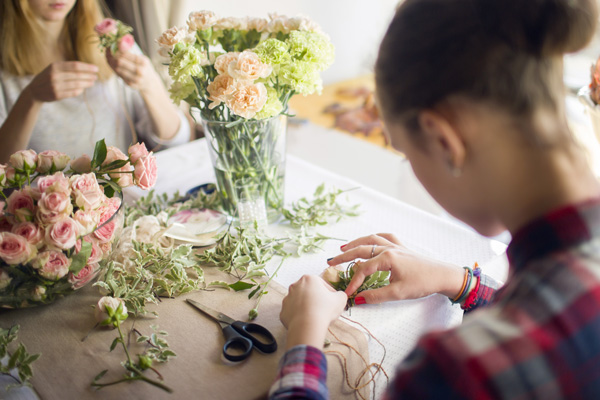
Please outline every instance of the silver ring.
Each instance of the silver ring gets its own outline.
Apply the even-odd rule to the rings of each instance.
[[[374,256],[375,249],[377,245],[373,245],[372,247],[371,254],[371,258],[375,257]]]

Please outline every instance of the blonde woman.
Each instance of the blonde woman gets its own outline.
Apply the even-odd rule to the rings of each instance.
[[[99,48],[94,26],[104,18],[99,0],[2,0],[0,5],[0,136],[2,143],[0,150],[0,162],[6,162],[10,154],[18,150],[31,148],[37,151],[56,149],[73,156],[92,152],[95,141],[104,138],[108,144],[125,150],[133,139],[132,129],[151,146],[159,144],[169,146],[189,141],[190,127],[183,114],[173,105],[163,84],[146,56],[132,52],[103,55]]]

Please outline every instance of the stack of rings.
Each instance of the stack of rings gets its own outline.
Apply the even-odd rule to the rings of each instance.
[[[373,258],[375,256],[374,251],[375,253],[375,249],[377,245],[373,245],[372,247],[371,254],[371,258]]]

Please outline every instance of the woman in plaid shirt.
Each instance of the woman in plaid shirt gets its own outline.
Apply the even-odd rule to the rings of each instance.
[[[392,271],[389,287],[361,293],[356,299],[357,304],[416,298],[435,293],[444,294],[467,310],[474,310],[459,328],[426,335],[398,369],[388,393],[388,398],[541,398],[600,398],[600,187],[568,127],[565,115],[562,55],[585,47],[595,31],[598,11],[595,0],[405,0],[399,8],[382,42],[376,66],[376,81],[380,107],[392,145],[405,154],[423,185],[449,212],[489,237],[508,229],[514,237],[508,249],[510,276],[500,291],[492,279],[475,271],[424,258],[403,247],[392,235],[374,235],[349,242],[329,264],[333,265],[364,258],[346,292],[335,292],[319,277],[306,276],[291,286],[280,317],[288,329],[287,350],[270,398],[327,398],[325,358],[321,350],[329,323],[340,315],[348,298],[368,275],[378,270]]]

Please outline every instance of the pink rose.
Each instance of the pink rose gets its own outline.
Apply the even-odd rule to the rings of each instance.
[[[117,25],[116,21],[110,18],[106,18],[95,26],[95,31],[100,35],[107,35],[116,34],[118,29],[117,30]]]
[[[117,225],[117,221],[113,219],[109,222],[108,222],[110,218],[114,215],[118,208],[119,207],[115,208],[113,203],[107,202],[108,204],[100,209],[100,218],[98,227],[93,233],[94,237],[95,237],[102,243],[106,243],[111,241],[114,235]],[[115,199],[113,198],[108,200]]]
[[[2,290],[6,288],[10,283],[12,280],[12,279],[6,270],[2,268],[0,268],[0,290]]]
[[[232,94],[227,99],[226,104],[233,113],[247,119],[253,118],[257,112],[261,110],[267,101],[267,89],[263,83],[254,84],[247,81],[238,81]]]
[[[212,27],[218,20],[214,12],[205,10],[201,10],[203,11],[190,12],[187,23],[190,31],[201,31]]]
[[[240,54],[239,52],[231,52],[218,56],[215,61],[214,66],[219,74],[227,74],[230,63],[236,62]]]
[[[112,170],[109,175],[119,186],[123,187],[127,187],[133,185],[133,179],[131,173],[133,170],[129,162],[122,167]],[[105,166],[115,161],[120,160],[120,161],[129,160],[128,156],[124,154],[121,150],[110,145],[107,149],[107,155],[105,160],[102,165]]]
[[[0,258],[8,264],[12,265],[25,263],[31,259],[36,253],[35,248],[27,242],[27,241],[24,237],[8,232],[2,232],[0,235]]]
[[[57,280],[65,276],[69,271],[71,260],[61,251],[49,250],[39,254],[33,264],[34,268],[38,269],[38,273],[43,277],[49,280]]]
[[[151,151],[147,156],[143,156],[135,163],[134,168],[134,181],[137,186],[145,190],[152,188],[155,184],[157,179],[157,167],[156,160]]]
[[[102,166],[105,166],[115,161],[120,160],[128,160],[128,158],[119,148],[112,146],[108,146],[107,149],[107,154]]]
[[[110,318],[106,310],[106,306],[110,307],[113,311],[117,310],[120,304],[122,304],[122,314],[126,315],[128,311],[123,300],[119,298],[116,298],[108,296],[103,296],[98,302],[95,309],[95,318],[98,323],[102,323],[107,321]]]
[[[239,56],[235,62],[230,62],[228,65],[228,73],[232,78],[240,80],[248,80],[253,81],[262,78],[266,78],[272,73],[272,67],[265,63],[261,62],[257,54],[249,50],[244,50]]]
[[[38,182],[38,188],[41,193],[49,191],[69,191],[70,187],[68,178],[62,172],[58,171],[52,175],[40,177],[37,182]]]
[[[123,53],[127,52],[134,46],[135,42],[135,41],[134,37],[130,34],[125,34],[120,40],[118,44],[118,50]]]
[[[99,265],[88,261],[88,263],[85,267],[81,269],[77,275],[70,273],[68,279],[72,285],[73,289],[78,289],[84,286],[94,278],[99,270]]]
[[[15,234],[25,238],[30,244],[39,248],[43,245],[43,237],[44,239],[43,231],[35,224],[31,222],[22,222],[17,224],[12,227],[11,232]]]
[[[31,150],[22,150],[16,152],[10,156],[9,161],[10,165],[17,171],[34,171],[36,167],[37,163],[37,155],[35,151]]]
[[[78,234],[78,225],[72,218],[64,217],[63,218],[48,226],[45,233],[45,240],[48,245],[65,250],[69,249],[75,246]]]
[[[73,208],[69,194],[64,192],[49,192],[49,191],[42,194],[41,198],[38,203],[38,217],[45,223],[53,223],[64,216],[68,216],[72,213]]]
[[[21,190],[15,190],[10,195],[7,200],[7,212],[12,215],[15,220],[21,222],[32,220],[35,214],[36,210],[34,203],[34,199],[30,195],[25,193],[25,191]]]
[[[78,158],[72,161],[71,162],[71,169],[79,174],[92,172],[91,171],[91,158],[87,155],[83,155]]]
[[[14,180],[16,173],[15,169],[13,167],[9,166],[6,169],[6,180],[10,182]]]
[[[207,90],[209,94],[209,99],[211,102],[209,105],[209,109],[213,109],[219,105],[223,102],[226,102],[228,98],[232,93],[234,89],[235,80],[227,74],[223,74],[218,76],[207,86]]]
[[[91,173],[80,175],[73,175],[70,179],[71,188],[77,205],[80,208],[87,211],[96,209],[100,206],[105,197],[103,191],[97,182],[95,174]]]
[[[70,159],[70,157],[63,153],[53,150],[48,150],[42,152],[38,154],[37,172],[42,173],[46,173],[50,171],[54,166],[54,170],[62,171],[67,165]]]
[[[82,239],[86,242],[91,244],[92,250],[87,262],[89,264],[97,263],[101,261],[104,255],[103,249],[100,247],[100,243],[91,235],[87,235]],[[82,241],[80,238],[75,245],[75,254],[79,253],[81,249],[82,245]]]
[[[129,147],[128,151],[130,162],[134,165],[141,157],[146,156],[149,154],[145,144],[143,143],[137,143]]]
[[[81,235],[86,235],[92,232],[98,226],[100,218],[100,214],[97,210],[87,211],[81,210],[77,210],[73,216],[74,220],[78,223],[78,229]]]
[[[4,164],[0,164],[0,188],[6,185],[7,177],[7,170],[8,166]]]

